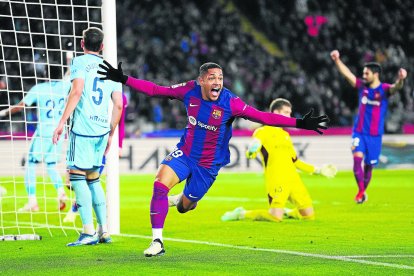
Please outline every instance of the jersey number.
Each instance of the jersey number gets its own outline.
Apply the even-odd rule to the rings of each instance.
[[[46,103],[46,107],[49,108],[46,114],[47,118],[53,118],[53,113],[52,113],[55,108],[56,104],[55,101],[50,99]],[[62,114],[62,112],[64,105],[64,98],[60,98],[57,102],[58,108],[57,106],[58,112],[59,118]]]
[[[183,152],[181,150],[177,150],[171,153],[171,155],[172,157],[177,158],[183,155]]]
[[[103,96],[103,92],[101,88],[99,87],[99,83],[103,83],[105,81],[98,79],[100,78],[96,77],[94,78],[93,87],[93,92],[99,93],[97,94],[92,96],[92,98],[93,102],[97,105],[100,105],[102,102]]]

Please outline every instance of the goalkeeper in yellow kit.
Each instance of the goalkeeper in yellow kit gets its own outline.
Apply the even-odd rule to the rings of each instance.
[[[259,151],[260,153],[265,174],[265,180],[269,203],[269,209],[255,210],[249,210],[239,207],[232,211],[225,213],[221,219],[227,221],[246,219],[280,222],[285,217],[298,219],[311,220],[315,218],[312,200],[296,169],[312,174],[320,174],[330,178],[336,175],[336,167],[332,165],[325,165],[320,169],[299,159],[298,158],[291,139],[289,133],[278,127],[264,126],[257,129],[253,135],[254,139],[246,152],[247,158],[254,159]],[[278,98],[271,103],[270,108],[270,112],[290,117],[292,110],[292,104],[286,99]],[[288,199],[296,208],[291,210],[284,207]]]

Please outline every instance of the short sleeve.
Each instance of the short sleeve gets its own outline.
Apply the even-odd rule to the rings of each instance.
[[[391,84],[387,83],[382,83],[382,87],[385,93],[389,93],[392,86]]]
[[[117,82],[113,82],[112,80],[113,86],[112,92],[119,91],[117,92],[122,92],[122,83]]]
[[[40,90],[40,85],[35,85],[30,89],[24,98],[23,101],[25,104],[25,105],[30,106],[37,102],[38,100],[38,93]]]
[[[72,63],[70,67],[70,80],[72,81],[77,78],[85,79],[85,69],[82,65],[81,67],[80,60],[76,58],[72,60]]]

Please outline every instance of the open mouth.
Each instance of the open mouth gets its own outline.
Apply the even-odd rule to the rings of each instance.
[[[212,88],[211,90],[211,94],[214,96],[218,96],[220,92],[220,88],[216,87],[218,88]]]

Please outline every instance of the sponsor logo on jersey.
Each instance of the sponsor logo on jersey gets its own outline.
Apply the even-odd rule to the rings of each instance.
[[[186,85],[188,83],[185,82],[183,83],[181,83],[173,85],[170,87],[174,89],[175,88],[181,87]]]
[[[220,110],[214,110],[212,114],[212,117],[215,119],[219,119],[222,115],[222,111]]]
[[[368,99],[368,97],[364,96],[361,99],[361,103],[365,105],[366,104],[371,105],[380,106],[380,101],[372,100]]]
[[[171,161],[173,157],[170,155],[169,155],[165,157],[165,161]]]
[[[197,124],[197,120],[192,116],[189,116],[188,119],[190,124],[194,126]]]
[[[194,126],[199,126],[201,128],[213,131],[217,131],[218,127],[216,126],[205,124],[201,122],[196,120],[193,116],[189,116],[188,119],[189,123]]]

